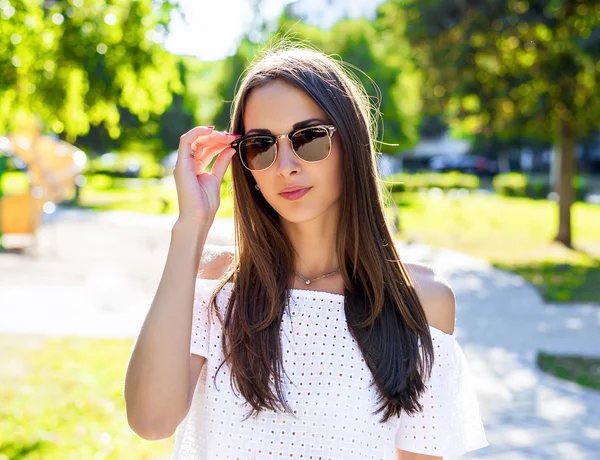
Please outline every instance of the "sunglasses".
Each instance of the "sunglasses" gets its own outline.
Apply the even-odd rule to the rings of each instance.
[[[319,162],[327,158],[331,152],[331,138],[336,130],[333,125],[318,125],[297,129],[289,133],[276,136],[268,134],[253,134],[241,137],[230,144],[238,153],[242,163],[250,171],[260,171],[268,169],[276,160],[278,150],[276,141],[280,138],[286,138],[290,141],[293,151],[299,159],[312,163]]]

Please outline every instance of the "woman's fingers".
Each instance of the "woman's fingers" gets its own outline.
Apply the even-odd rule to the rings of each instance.
[[[220,143],[205,147],[198,151],[196,155],[193,158],[194,162],[193,168],[196,175],[198,175],[206,171],[212,160],[216,156],[222,151],[229,146]]]
[[[178,151],[178,159],[181,159],[185,157],[188,157],[194,153],[191,146],[198,138],[200,136],[206,136],[213,132],[214,127],[208,127],[198,126],[200,127],[195,127],[181,136]]]
[[[193,170],[194,174],[198,176],[205,172],[214,157],[218,155],[223,151],[230,148],[230,143],[241,136],[215,130],[212,126],[205,127],[200,126],[192,129],[180,137],[180,143],[178,151],[178,161],[185,169],[189,168]],[[221,170],[222,166],[218,166],[217,171]]]
[[[197,152],[206,147],[209,147],[216,144],[220,144],[223,146],[230,144],[234,140],[241,136],[218,131],[213,131],[206,134],[200,134],[191,144],[193,150]]]
[[[235,139],[235,136],[224,133],[214,132],[209,135],[200,137],[192,144],[192,148],[196,148],[196,153],[193,157],[195,161],[194,164],[194,169],[197,175],[205,171],[208,166],[211,162],[213,158],[226,148],[230,148],[229,144]]]
[[[223,180],[224,176],[228,166],[233,156],[236,152],[234,148],[230,147],[226,147],[225,149],[220,152],[211,169],[211,174],[217,177],[220,184]]]

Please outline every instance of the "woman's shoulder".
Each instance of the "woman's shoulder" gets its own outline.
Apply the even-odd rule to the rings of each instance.
[[[233,262],[234,258],[234,246],[221,246],[210,244],[205,244],[200,262],[197,277],[202,279],[213,280],[218,280],[225,274]]]
[[[417,294],[422,305],[428,322],[431,326],[448,334],[453,334],[455,326],[456,312],[456,300],[454,292],[447,280],[438,273],[432,268],[426,265],[418,263],[404,263],[404,264],[415,287]]]

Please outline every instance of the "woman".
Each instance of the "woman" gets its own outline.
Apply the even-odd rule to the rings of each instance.
[[[200,126],[182,135],[175,174],[180,214],[174,227],[164,273],[129,363],[125,391],[129,424],[144,439],[163,439],[177,431],[174,459],[252,458],[391,459],[439,458],[487,446],[467,363],[454,335],[455,301],[451,288],[428,267],[401,262],[386,224],[371,131],[374,124],[363,87],[330,58],[309,49],[273,50],[249,69],[234,100],[231,134]],[[219,205],[221,181],[231,161],[234,189],[235,252],[203,246]],[[216,155],[210,174],[205,168]]]

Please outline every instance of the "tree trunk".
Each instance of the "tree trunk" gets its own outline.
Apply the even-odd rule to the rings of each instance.
[[[549,182],[550,180],[550,191],[559,194],[560,170],[560,160],[561,150],[560,145],[553,145],[551,149]]]
[[[559,195],[559,223],[558,232],[554,240],[561,243],[567,247],[572,249],[571,216],[571,208],[574,201],[574,195],[573,180],[575,169],[575,159],[574,155],[575,145],[575,134],[570,122],[562,119],[560,127],[560,153],[557,158],[558,162],[558,170],[559,178],[557,190]]]

